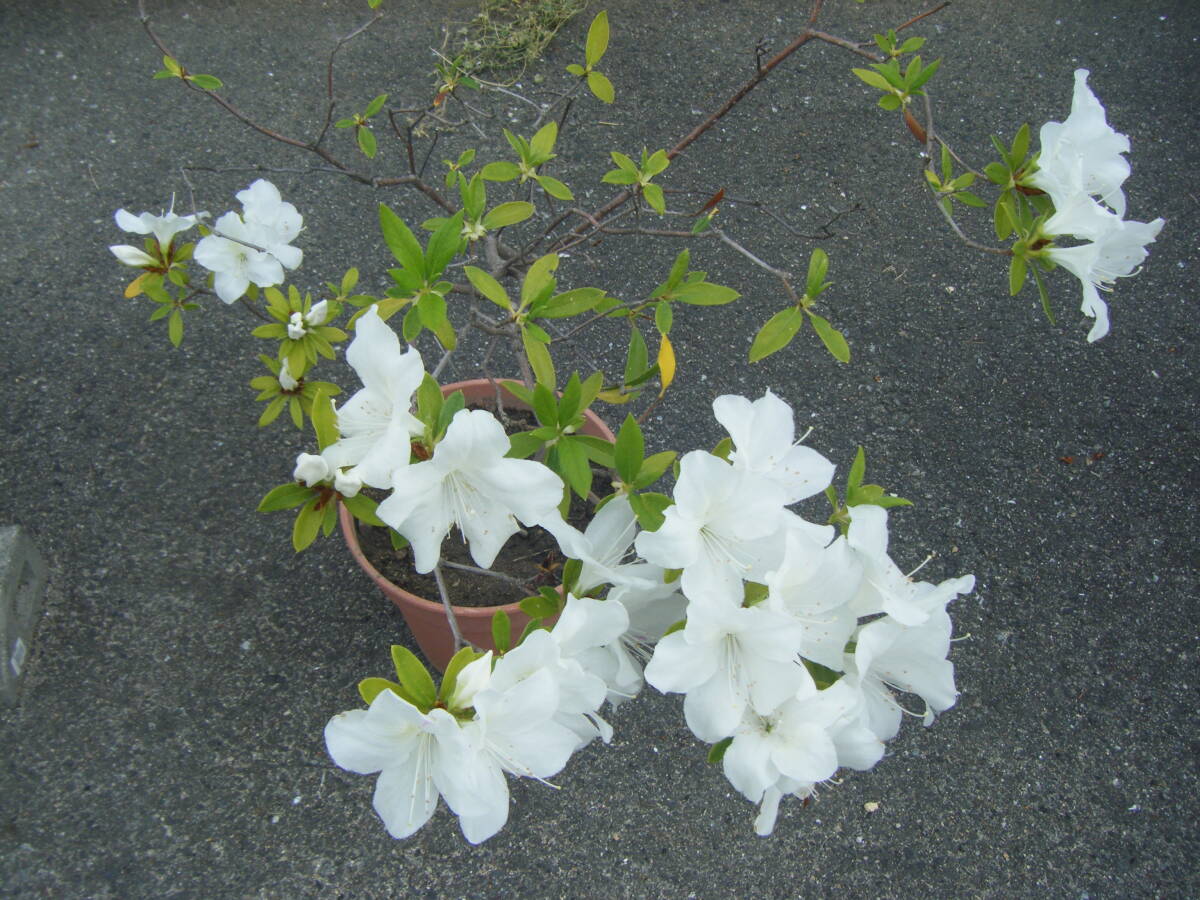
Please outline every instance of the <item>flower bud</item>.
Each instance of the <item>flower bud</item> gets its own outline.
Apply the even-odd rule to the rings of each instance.
[[[312,454],[300,453],[292,476],[297,480],[311,487],[328,479],[331,473],[327,462],[322,456]]]
[[[351,498],[357,495],[363,486],[362,480],[355,475],[338,469],[334,475],[334,488],[340,495],[346,498]]]
[[[329,319],[328,301],[322,300],[311,307],[310,311],[303,317],[304,324],[310,327],[315,327],[323,324]]]
[[[294,340],[298,341],[302,339],[306,333],[304,318],[300,312],[293,312],[290,317],[287,326],[288,337]]]
[[[299,386],[299,381],[293,377],[289,369],[288,362],[285,358],[282,363],[280,371],[277,378],[281,387],[284,391],[295,391]]]

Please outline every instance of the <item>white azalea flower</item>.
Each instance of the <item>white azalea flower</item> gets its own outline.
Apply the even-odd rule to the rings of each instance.
[[[303,315],[303,321],[307,328],[314,328],[324,324],[329,318],[329,304],[328,300],[321,300],[310,308],[309,312]]]
[[[285,391],[295,391],[299,386],[299,381],[290,374],[290,371],[286,357],[281,363],[280,371],[277,377],[281,388]]]
[[[303,315],[298,311],[292,313],[287,324],[287,334],[290,339],[298,341],[302,339],[307,332]]]
[[[1162,217],[1148,223],[1123,220],[1113,214],[1106,229],[1096,233],[1090,243],[1072,247],[1049,247],[1043,251],[1053,262],[1068,270],[1081,281],[1083,293],[1082,313],[1096,319],[1087,337],[1088,342],[1095,342],[1109,333],[1108,306],[1099,294],[1100,290],[1110,291],[1116,279],[1135,275],[1138,267],[1148,255],[1146,245],[1154,241],[1165,223]],[[1047,233],[1052,222],[1053,218],[1047,222]]]
[[[276,188],[261,178],[236,195],[243,202],[244,215],[228,211],[215,222],[214,233],[205,237],[197,244],[194,256],[197,262],[214,272],[214,290],[225,303],[233,303],[244,294],[250,283],[265,287],[283,283],[285,269],[295,269],[302,263],[302,251],[289,245],[302,229],[302,218],[293,205],[282,201]]]
[[[722,395],[713,402],[714,415],[729,433],[735,448],[730,457],[734,467],[758,474],[772,482],[782,492],[781,501],[786,506],[823,491],[831,482],[835,466],[814,449],[796,443],[792,408],[768,390],[762,398],[751,402],[747,398],[735,395]]]
[[[958,595],[968,593],[974,588],[974,576],[969,575],[944,581],[937,585],[914,581],[902,572],[888,554],[887,510],[873,505],[858,505],[850,508],[851,521],[846,538],[846,544],[864,570],[862,582],[850,604],[857,616],[868,616],[883,612],[902,625],[914,626],[923,624],[933,615],[944,610],[948,602]]]
[[[733,740],[722,759],[724,772],[731,784],[752,802],[759,803],[768,789],[777,785],[782,778],[809,783],[825,781],[833,776],[838,767],[838,755],[832,732],[843,715],[843,704],[827,691],[818,691],[810,681],[802,686],[799,694],[787,700],[771,713],[763,716],[748,709],[733,734]]]
[[[721,600],[690,604],[686,628],[669,634],[660,641],[644,672],[646,681],[662,692],[685,692],[685,718],[694,735],[707,742],[716,742],[733,733],[748,707],[762,716],[773,712],[811,678],[798,659],[797,648],[802,637],[802,625],[789,616],[758,606],[746,608]]]
[[[936,713],[954,706],[957,697],[953,665],[947,658],[950,647],[951,621],[943,609],[917,627],[906,627],[887,616],[863,625],[856,637],[855,653],[846,655],[844,680],[859,691],[865,703],[865,720],[872,731],[882,740],[890,739],[899,731],[902,709],[889,688],[919,695],[926,703],[924,723],[930,725]]]
[[[440,795],[459,818],[466,837],[474,843],[487,838],[486,828],[499,819],[501,826],[507,817],[508,791],[502,775],[497,779],[491,766],[481,764],[480,750],[451,714],[437,707],[425,714],[390,690],[383,690],[366,710],[350,710],[332,718],[325,728],[327,751],[339,767],[361,774],[379,773],[374,795],[374,808],[393,837],[402,838],[412,835],[431,818]]]
[[[1088,194],[1096,197],[1123,218],[1127,202],[1121,188],[1130,173],[1130,165],[1123,155],[1131,150],[1128,138],[1112,129],[1107,123],[1105,109],[1087,85],[1088,69],[1077,69],[1074,74],[1075,83],[1071,112],[1065,122],[1046,122],[1040,132],[1041,149],[1038,158],[1038,170],[1025,179],[1027,183],[1050,194],[1059,208],[1060,197],[1074,179],[1076,170],[1081,173],[1083,190]]]
[[[192,227],[208,214],[203,212],[187,216],[174,215],[173,208],[159,216],[144,212],[136,216],[124,209],[117,210],[114,216],[116,224],[125,232],[140,234],[153,234],[156,240],[164,250],[170,245],[175,235]],[[129,245],[115,245],[108,247],[122,264],[133,267],[157,266],[160,262],[140,248]]]
[[[193,227],[208,213],[204,212],[186,216],[180,216],[174,213],[172,208],[158,217],[146,211],[136,216],[122,208],[117,211],[114,216],[117,225],[126,232],[140,234],[152,234],[163,249],[169,246],[175,235]]]
[[[408,465],[412,437],[423,433],[423,425],[410,411],[412,396],[424,377],[423,361],[415,347],[402,352],[398,336],[379,316],[376,307],[371,307],[356,323],[355,336],[346,353],[346,359],[362,381],[364,387],[337,410],[337,420],[340,439],[326,449],[325,454],[336,467],[351,467],[355,476],[371,487],[386,489],[392,486],[394,469]]]
[[[558,701],[552,719],[572,733],[576,749],[583,747],[598,736],[607,743],[612,737],[612,727],[597,714],[606,697],[606,685],[601,678],[585,669],[579,660],[569,657],[550,632],[540,629],[529,634],[520,645],[506,653],[493,671],[492,686],[499,690],[505,690],[543,670],[551,673],[558,690]]]
[[[768,589],[767,604],[772,608],[789,614],[803,625],[803,634],[797,650],[805,658],[839,671],[845,646],[858,624],[858,615],[850,604],[863,580],[864,566],[841,537],[830,546],[808,531],[789,529],[786,538],[786,551],[780,568],[768,574],[764,582]]]
[[[563,482],[554,472],[538,462],[504,458],[511,445],[501,423],[488,411],[462,409],[456,414],[430,459],[394,469],[392,494],[379,505],[377,515],[411,542],[416,571],[428,574],[438,562],[441,543],[453,525],[465,536],[475,563],[488,569],[506,540],[518,530],[517,520],[530,525],[553,517],[562,498]]]
[[[674,489],[674,504],[665,511],[663,525],[655,532],[641,532],[634,543],[643,560],[668,569],[682,569],[681,588],[694,604],[698,597],[737,597],[740,604],[741,580],[758,580],[777,562],[777,554],[782,551],[782,527],[793,515],[784,510],[782,494],[772,482],[731,465],[705,451],[692,451],[681,457],[679,478]],[[778,541],[765,540],[778,533]]]
[[[654,646],[670,626],[686,618],[687,601],[678,588],[678,583],[666,584],[663,579],[663,569],[649,564],[638,564],[629,569],[651,584],[648,588],[636,584],[631,576],[629,583],[616,586],[607,594],[606,603],[621,604],[626,610],[630,625],[620,637],[589,657],[588,668],[603,678],[609,688],[607,700],[614,708],[639,693],[644,683],[643,672],[644,664],[652,655]]]
[[[637,522],[627,496],[619,495],[610,500],[592,519],[582,533],[557,516],[543,525],[555,536],[564,555],[583,563],[577,586],[579,593],[587,593],[603,584],[628,584],[632,581],[645,588],[652,584],[643,577],[633,574],[642,568],[638,564],[625,562],[637,532]]]

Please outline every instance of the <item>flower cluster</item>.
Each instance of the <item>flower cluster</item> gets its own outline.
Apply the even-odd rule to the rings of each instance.
[[[371,696],[370,708],[335,717],[326,731],[330,753],[339,765],[360,773],[381,772],[374,805],[393,835],[409,835],[430,817],[440,791],[470,841],[485,840],[505,823],[508,798],[501,772],[547,779],[561,769],[574,749],[610,731],[597,712],[606,699],[614,705],[637,694],[645,680],[661,691],[684,693],[684,716],[695,736],[715,746],[730,782],[761,809],[755,827],[761,835],[772,832],[779,802],[787,794],[806,796],[841,767],[871,769],[899,729],[902,708],[893,691],[910,692],[924,700],[926,724],[956,701],[946,604],[974,587],[971,575],[934,585],[910,580],[889,557],[887,509],[869,502],[840,509],[843,529],[807,521],[788,507],[829,489],[835,466],[812,448],[796,443],[792,409],[770,391],[754,402],[733,395],[716,398],[713,412],[730,434],[727,458],[696,450],[681,457],[673,499],[658,529],[640,531],[628,496],[617,492],[582,532],[565,523],[557,509],[564,488],[558,476],[540,463],[504,458],[510,443],[498,420],[488,411],[459,409],[426,459],[410,460],[412,445],[427,429],[409,409],[423,374],[416,350],[401,351],[397,337],[372,308],[361,318],[348,357],[365,385],[337,414],[341,438],[318,455],[301,455],[296,477],[352,478],[393,491],[377,508],[378,516],[412,543],[416,570],[427,573],[438,564],[442,540],[457,525],[477,563],[488,568],[519,522],[543,525],[581,567],[554,627],[534,629],[516,648],[469,664],[477,694],[427,709],[391,689]]]
[[[1105,109],[1087,85],[1088,69],[1075,71],[1075,86],[1071,112],[1065,122],[1048,122],[1041,128],[1037,169],[1023,179],[1023,183],[1049,194],[1054,204],[1054,213],[1040,225],[1040,233],[1049,239],[1067,235],[1087,242],[1071,247],[1047,246],[1040,252],[1053,263],[1067,269],[1081,281],[1083,291],[1082,312],[1096,320],[1087,337],[1089,342],[1097,341],[1109,333],[1108,307],[1098,291],[1110,289],[1117,278],[1132,276],[1147,255],[1146,245],[1155,240],[1164,223],[1160,217],[1148,223],[1125,220],[1126,200],[1122,186],[1132,170],[1123,155],[1131,149],[1128,138],[1107,125]]]
[[[363,684],[362,692],[370,707],[341,713],[329,722],[324,733],[330,755],[340,767],[362,774],[378,773],[373,805],[390,833],[399,839],[411,835],[430,819],[441,796],[458,818],[464,837],[476,844],[494,835],[507,822],[509,799],[505,773],[544,780],[558,774],[573,753],[598,737],[608,742],[613,730],[597,713],[606,696],[606,683],[581,663],[593,649],[617,641],[629,624],[620,605],[569,595],[555,630],[538,630],[500,658],[464,649],[454,658],[437,694],[422,667],[402,648],[393,648],[400,683]]]

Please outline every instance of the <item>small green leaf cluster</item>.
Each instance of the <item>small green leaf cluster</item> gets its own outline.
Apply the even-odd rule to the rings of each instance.
[[[660,216],[664,214],[666,210],[664,194],[661,186],[651,183],[652,178],[663,171],[671,164],[665,150],[659,150],[651,154],[643,147],[640,165],[624,154],[617,151],[611,151],[611,157],[618,168],[606,172],[602,178],[603,183],[632,186]]]
[[[350,117],[339,119],[333,127],[340,129],[355,128],[357,144],[361,152],[368,158],[374,158],[377,152],[377,141],[369,126],[369,120],[381,111],[389,95],[385,93],[377,96],[371,101],[362,113],[357,113]]]
[[[221,80],[213,75],[189,73],[179,62],[169,55],[164,55],[163,60],[163,68],[153,75],[153,79],[179,78],[199,89],[206,91],[218,91],[224,86]]]
[[[305,417],[311,417],[314,402],[320,392],[332,396],[342,393],[340,387],[330,382],[310,381],[302,377],[293,379],[296,386],[291,388],[284,387],[280,379],[283,362],[260,353],[259,358],[272,374],[259,376],[251,380],[250,386],[259,391],[256,401],[268,403],[258,421],[259,427],[264,427],[276,420],[285,407],[289,410],[291,420],[297,429],[303,429]]]
[[[331,344],[347,340],[347,334],[340,329],[323,323],[318,325],[304,325],[302,337],[295,338],[290,335],[289,324],[297,313],[302,318],[310,313],[313,305],[311,294],[302,295],[294,285],[289,285],[286,295],[276,287],[268,287],[263,292],[267,302],[267,314],[276,321],[258,327],[252,332],[255,337],[280,340],[278,359],[287,361],[289,372],[293,378],[300,379],[317,361],[318,355],[331,359],[336,358]],[[330,308],[326,321],[333,319],[340,313],[340,304],[333,303]]]
[[[386,297],[378,306],[380,317],[386,320],[402,309],[406,310],[401,330],[405,341],[412,343],[423,330],[430,330],[445,349],[452,350],[457,344],[456,333],[446,314],[446,295],[454,285],[442,278],[446,268],[467,242],[462,235],[464,215],[462,210],[441,223],[424,248],[401,218],[383,203],[379,206],[379,219],[385,242],[402,267],[388,270],[395,284],[386,291]]]
[[[552,177],[541,174],[536,170],[556,156],[552,151],[557,139],[558,127],[553,121],[540,128],[528,141],[504,128],[503,132],[508,142],[518,154],[519,162],[499,161],[489,163],[483,167],[480,174],[484,180],[503,182],[517,179],[521,185],[532,179],[550,196],[563,201],[572,201],[574,196],[564,183]]]
[[[1044,314],[1053,325],[1054,318],[1042,272],[1052,270],[1055,264],[1038,252],[1051,244],[1050,239],[1042,235],[1041,226],[1054,211],[1052,201],[1039,190],[1025,186],[1023,180],[1037,170],[1037,154],[1030,154],[1031,132],[1029,125],[1025,122],[1017,132],[1010,146],[994,135],[990,138],[1000,158],[984,167],[984,172],[990,181],[1002,190],[993,208],[993,222],[996,236],[1001,242],[1013,238],[1009,275],[1010,295],[1015,296],[1022,290],[1029,274],[1033,275]]]
[[[828,270],[828,255],[817,247],[810,255],[805,291],[794,304],[775,314],[758,330],[749,352],[749,362],[756,362],[786,347],[793,339],[805,322],[806,317],[828,351],[840,362],[848,363],[850,359],[850,350],[843,334],[826,319],[812,310],[816,298],[833,284],[824,280]]]
[[[534,206],[526,201],[511,201],[503,202],[486,211],[487,198],[486,185],[481,173],[477,173],[468,180],[463,172],[457,170],[450,175],[455,179],[462,204],[462,217],[461,236],[466,243],[474,243],[486,236],[489,232],[525,221],[534,214]],[[447,221],[448,217],[433,217],[422,222],[422,229],[436,233]]]
[[[665,494],[644,490],[660,479],[667,469],[673,465],[678,455],[676,451],[663,451],[646,458],[644,438],[639,425],[632,415],[627,414],[613,446],[613,466],[620,480],[613,485],[617,494],[623,494],[629,499],[630,505],[642,528],[654,532],[664,523],[664,511],[674,502]]]
[[[593,20],[589,28],[585,46],[585,65],[571,64],[566,67],[569,73],[586,80],[589,89],[595,97],[605,103],[612,103],[615,98],[615,90],[609,78],[594,68],[604,56],[608,46],[610,35],[609,25],[606,11],[601,11]]]
[[[887,493],[882,486],[862,483],[865,475],[866,459],[864,448],[859,445],[855,459],[847,476],[844,498],[844,503],[839,502],[838,489],[832,485],[826,488],[825,494],[833,510],[827,522],[838,527],[843,534],[847,534],[851,519],[850,507],[862,505],[874,505],[886,509],[901,506],[912,506],[911,501]]]
[[[584,423],[584,415],[598,396],[604,377],[598,372],[581,381],[578,373],[573,373],[561,393],[557,394],[541,382],[530,389],[516,382],[503,382],[503,387],[531,409],[538,423],[536,428],[511,435],[510,458],[524,459],[543,452],[542,462],[562,478],[565,488],[561,509],[565,516],[572,494],[586,500],[592,496],[592,464],[612,468],[612,445],[604,439],[580,433]]]
[[[329,537],[337,523],[339,501],[359,520],[378,527],[386,525],[375,514],[377,503],[362,493],[344,497],[328,480],[313,486],[295,481],[278,486],[267,493],[259,503],[257,511],[264,512],[301,507],[293,524],[292,543],[297,553],[309,547],[320,532]],[[317,438],[319,449],[323,451],[338,439],[336,416],[329,393],[317,389],[309,413]]]
[[[185,264],[191,259],[195,246],[193,242],[178,244],[173,240],[164,248],[155,237],[149,236],[144,241],[145,252],[156,262],[142,266],[143,272],[125,287],[124,296],[131,299],[143,295],[158,305],[150,315],[149,322],[167,318],[168,336],[173,346],[180,347],[184,332],[183,311],[198,309],[198,305],[188,299],[195,294],[189,290],[191,280]],[[167,281],[179,292],[173,296],[167,286]]]
[[[854,74],[868,85],[884,92],[877,104],[884,109],[894,111],[910,105],[912,98],[925,95],[922,89],[940,66],[940,58],[925,66],[919,55],[913,57],[902,70],[900,60],[901,56],[922,46],[923,38],[912,38],[897,48],[895,44],[895,33],[890,31],[887,35],[875,35],[876,42],[889,57],[884,63],[873,63],[869,69],[857,68],[853,69]]]
[[[473,707],[461,703],[456,689],[459,674],[468,665],[484,655],[468,646],[460,649],[450,661],[442,678],[440,686],[436,686],[427,668],[413,652],[400,645],[391,645],[391,655],[397,681],[376,677],[364,678],[357,687],[365,704],[370,705],[381,692],[391,690],[425,715],[435,708],[444,709],[460,720],[468,720],[474,717]]]
[[[976,176],[975,172],[966,172],[955,176],[953,170],[953,161],[948,147],[942,143],[940,165],[941,170],[940,175],[931,167],[924,170],[925,177],[932,190],[938,195],[938,201],[947,215],[952,215],[952,200],[967,206],[981,208],[986,207],[987,203],[976,195],[965,189],[975,182]]]

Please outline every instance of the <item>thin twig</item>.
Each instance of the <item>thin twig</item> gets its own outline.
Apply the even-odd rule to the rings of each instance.
[[[441,565],[453,569],[477,575],[495,578],[521,590],[526,594],[534,593],[530,586],[516,578],[505,573],[497,572],[475,566],[443,560]]]
[[[455,653],[463,647],[465,643],[457,622],[456,616],[445,586],[440,564],[435,566],[433,570],[442,603],[446,613],[447,621],[453,637]]]

